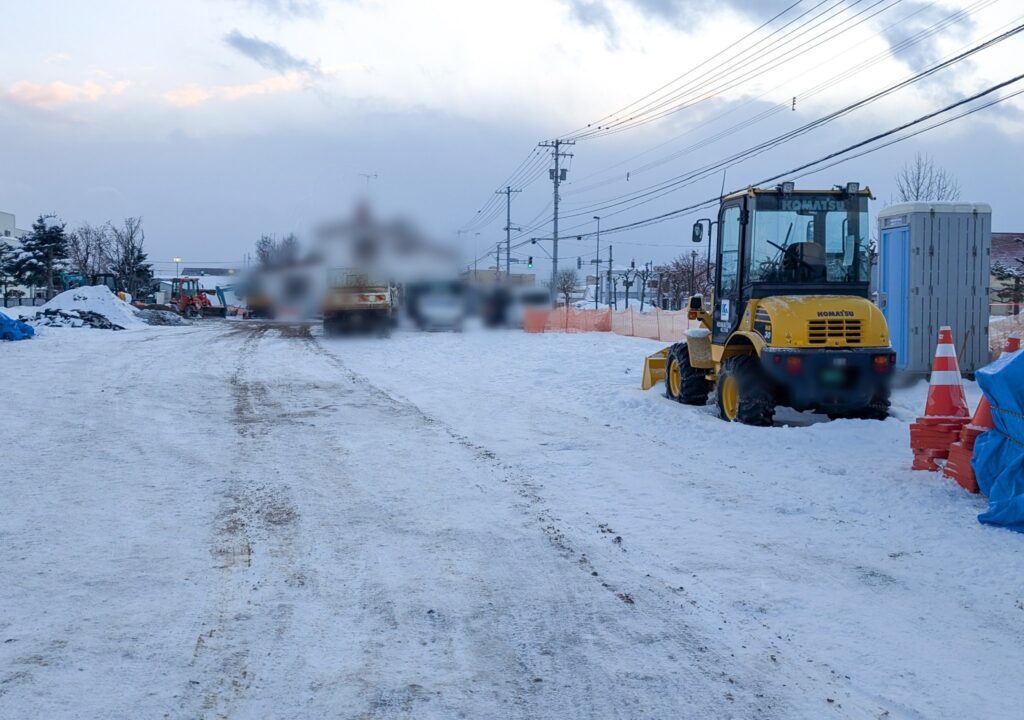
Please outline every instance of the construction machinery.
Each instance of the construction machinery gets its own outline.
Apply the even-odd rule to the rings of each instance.
[[[176,277],[171,280],[170,304],[176,312],[183,316],[191,318],[200,317],[225,317],[226,308],[213,306],[209,298],[209,294],[215,291],[200,288],[198,278],[190,277]]]
[[[66,291],[72,289],[84,286],[86,285],[86,277],[80,273],[61,272],[59,277],[62,291]]]
[[[773,188],[749,188],[722,198],[717,219],[701,219],[693,226],[693,241],[701,244],[707,227],[709,274],[714,273],[712,298],[691,297],[688,316],[700,325],[687,331],[685,340],[646,358],[641,386],[646,390],[664,379],[666,396],[684,404],[705,405],[714,390],[721,419],[762,426],[770,425],[777,405],[826,413],[831,417],[883,419],[888,415],[890,386],[896,358],[883,314],[869,299],[870,252],[868,217],[870,190],[853,183],[827,190],[796,190],[790,181]],[[717,229],[714,261],[711,238]]]
[[[357,268],[328,268],[327,281],[327,291],[323,306],[323,326],[326,335],[336,335],[354,332],[375,332],[382,335],[389,335],[394,324],[397,307],[395,288],[390,282],[370,275],[367,271]]]

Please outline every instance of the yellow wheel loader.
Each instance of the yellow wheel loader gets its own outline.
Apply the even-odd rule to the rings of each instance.
[[[689,299],[689,317],[701,326],[687,331],[685,340],[646,358],[642,384],[645,390],[664,380],[666,396],[684,404],[706,405],[713,390],[721,419],[755,425],[770,426],[776,406],[823,412],[832,417],[883,419],[888,415],[890,385],[896,359],[882,312],[869,300],[870,259],[868,213],[869,190],[853,183],[830,190],[796,190],[790,181],[773,188],[751,188],[722,198],[717,219],[701,219],[693,227],[693,242],[702,243],[707,226],[709,272],[714,272],[713,296],[708,303],[699,295]],[[712,262],[711,237],[717,231],[715,256]]]

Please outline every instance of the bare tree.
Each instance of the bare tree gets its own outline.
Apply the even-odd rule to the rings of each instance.
[[[944,169],[937,166],[931,156],[917,153],[912,163],[906,163],[896,176],[897,190],[897,198],[899,202],[936,201],[954,201],[960,198],[961,190],[958,182]]]
[[[145,236],[141,217],[127,217],[119,227],[108,222],[108,231],[111,237],[109,270],[116,276],[118,286],[134,296],[141,287],[145,287],[152,277],[151,265],[146,262],[147,254],[144,249]]]
[[[108,226],[95,226],[85,223],[72,232],[68,237],[68,257],[72,271],[82,274],[88,283],[90,277],[106,271],[110,264],[111,235]]]
[[[640,285],[639,301],[640,303],[640,312],[643,311],[647,286],[649,281],[653,274],[653,267],[651,262],[649,262],[636,271],[635,276]]]
[[[289,234],[282,239],[278,244],[277,251],[277,261],[282,264],[291,264],[298,261],[300,248],[298,238],[293,234]]]
[[[568,307],[571,301],[571,298],[578,284],[578,277],[576,269],[563,269],[558,272],[554,281],[554,290],[557,295],[561,295],[564,299],[564,304]]]
[[[264,234],[256,242],[255,246],[257,261],[260,265],[265,267],[273,264],[277,250],[277,243],[274,237],[270,235]]]
[[[666,304],[671,308],[682,308],[683,300],[697,294],[706,295],[711,292],[714,279],[714,265],[709,265],[707,258],[695,251],[683,254],[666,264],[655,268],[655,272],[660,273],[662,277],[663,287],[667,300]]]
[[[279,241],[271,235],[263,234],[255,245],[257,262],[264,267],[293,264],[299,260],[300,247],[298,239],[294,234],[288,234]]]

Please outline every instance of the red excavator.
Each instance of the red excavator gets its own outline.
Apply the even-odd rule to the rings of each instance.
[[[208,295],[213,292],[200,288],[198,279],[191,277],[178,277],[171,280],[171,290],[170,305],[182,316],[191,318],[200,317],[224,317],[226,313],[226,308],[212,305]]]

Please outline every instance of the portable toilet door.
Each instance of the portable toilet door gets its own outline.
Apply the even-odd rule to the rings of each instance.
[[[910,229],[905,216],[882,218],[879,244],[878,301],[888,325],[891,343],[897,355],[896,368],[905,371],[909,363],[910,241]]]

